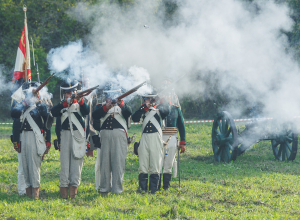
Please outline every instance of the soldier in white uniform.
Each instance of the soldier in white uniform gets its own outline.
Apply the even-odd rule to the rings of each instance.
[[[16,119],[20,119],[21,125],[21,130],[22,134],[19,143],[14,144],[15,149],[19,152],[21,152],[23,169],[25,179],[26,189],[26,193],[29,198],[39,199],[40,177],[40,170],[42,158],[43,155],[48,152],[51,146],[50,141],[50,129],[48,132],[45,126],[49,113],[45,104],[41,103],[38,94],[35,94],[33,89],[40,85],[36,82],[27,82],[22,85],[25,95],[25,99],[21,103],[17,103],[12,107],[11,112],[11,116]],[[44,139],[44,134],[46,138],[46,142]]]
[[[60,137],[60,160],[61,164],[60,181],[60,187],[61,197],[66,199],[68,196],[68,188],[70,198],[74,198],[77,194],[77,189],[80,184],[82,167],[83,165],[83,158],[86,152],[86,138],[84,116],[89,115],[89,106],[85,103],[84,99],[77,96],[71,98],[72,94],[76,94],[78,83],[76,80],[67,79],[61,86],[61,91],[63,94],[63,100],[51,109],[51,112],[54,117],[57,117],[56,130]]]
[[[106,194],[110,192],[117,194],[121,193],[123,190],[123,178],[125,170],[125,165],[128,145],[127,134],[127,121],[132,112],[130,107],[125,104],[123,100],[115,100],[121,93],[120,87],[115,84],[111,83],[104,87],[104,93],[106,97],[106,103],[98,104],[92,115],[94,121],[100,121],[101,126],[100,135],[101,146],[100,163],[100,193]]]
[[[144,103],[132,116],[132,120],[135,122],[142,122],[142,134],[138,150],[139,162],[139,186],[142,191],[147,191],[148,185],[148,172],[150,172],[149,189],[153,195],[158,189],[163,152],[162,130],[161,128],[162,124],[162,120],[168,115],[170,111],[168,103],[163,100],[160,100],[160,104],[156,105],[154,101],[155,95],[149,95],[144,97],[143,95]]]

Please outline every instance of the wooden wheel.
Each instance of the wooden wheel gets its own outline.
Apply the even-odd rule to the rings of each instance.
[[[292,124],[284,124],[283,127],[276,132],[275,139],[271,140],[272,147],[275,158],[276,159],[280,161],[293,161],[295,158],[297,153],[298,139],[298,134],[296,130]]]
[[[219,162],[230,162],[231,160],[235,160],[237,156],[237,132],[235,124],[231,116],[228,112],[224,111],[220,113],[219,113],[214,120],[212,130],[212,146],[214,154],[215,160]]]

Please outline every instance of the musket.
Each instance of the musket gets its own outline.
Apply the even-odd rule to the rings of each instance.
[[[119,100],[120,100],[126,97],[135,92],[141,87],[146,84],[147,81],[144,81],[144,82],[140,84],[128,91],[118,97],[111,102],[112,104],[116,104],[118,99]]]
[[[54,73],[46,79],[39,87],[36,88],[38,89],[34,89],[33,92],[35,94],[36,94],[45,86],[46,86],[47,83],[48,85],[49,80],[56,74]]]
[[[96,86],[85,90],[84,90],[75,94],[72,94],[71,99],[73,99],[77,96],[78,97],[83,97],[89,95],[91,92],[99,87],[99,85]]]

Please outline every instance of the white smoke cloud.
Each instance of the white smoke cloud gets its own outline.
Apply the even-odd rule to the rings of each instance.
[[[6,78],[4,74],[4,72],[6,68],[3,64],[0,64],[0,86],[1,84],[0,90],[0,94],[4,92],[5,92],[9,91],[12,87],[12,82],[7,82]]]
[[[118,79],[125,83],[129,73],[136,72],[133,78],[139,82],[147,78],[145,72],[149,73],[151,81],[154,85],[159,85],[165,78],[171,78],[175,80],[186,74],[177,84],[176,92],[180,95],[190,94],[196,96],[203,96],[213,89],[225,94],[232,99],[238,98],[242,95],[253,102],[264,102],[266,114],[278,117],[296,115],[300,115],[300,100],[296,96],[300,79],[298,63],[294,60],[285,35],[281,31],[290,31],[294,23],[289,16],[290,10],[286,4],[278,4],[271,0],[267,1],[254,1],[250,3],[234,0],[187,0],[185,1],[176,1],[179,6],[172,21],[165,22],[163,14],[163,6],[161,1],[138,1],[132,6],[125,9],[120,8],[115,4],[102,4],[90,6],[80,3],[69,15],[83,22],[92,24],[91,33],[88,37],[89,41],[89,48],[82,48],[82,42],[71,43],[67,46],[50,51],[48,58],[50,69],[63,71],[68,68],[74,72],[78,71],[79,66],[92,76],[94,82],[102,84],[114,76],[111,70],[119,69],[126,70],[126,74],[118,75]],[[74,49],[75,43],[80,48]],[[150,28],[144,28],[145,24]]]
[[[49,67],[53,72],[57,72],[56,76],[57,76],[64,80],[68,78],[79,80],[81,80],[82,75],[89,78],[89,86],[92,87],[98,85],[102,88],[109,82],[113,82],[120,85],[123,89],[128,90],[141,83],[144,81],[150,80],[149,73],[143,68],[135,66],[130,67],[127,71],[120,68],[116,70],[111,69],[104,63],[102,61],[100,54],[94,51],[88,47],[84,48],[81,40],[76,42],[72,42],[65,46],[53,49],[51,49],[47,57]],[[135,93],[141,95],[145,93],[151,92],[151,88],[148,86],[144,86]]]

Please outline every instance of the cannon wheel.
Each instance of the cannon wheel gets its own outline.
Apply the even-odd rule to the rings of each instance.
[[[236,127],[234,121],[229,113],[225,111],[224,111],[220,113],[219,113],[214,120],[212,130],[212,146],[214,154],[215,160],[219,162],[229,162],[232,160],[236,160],[237,154],[237,132]]]
[[[290,127],[284,129],[278,134],[276,139],[272,140],[271,141],[273,151],[275,158],[276,159],[280,161],[293,161],[295,158],[297,153],[298,139],[298,134],[295,129],[293,125],[290,125]]]

